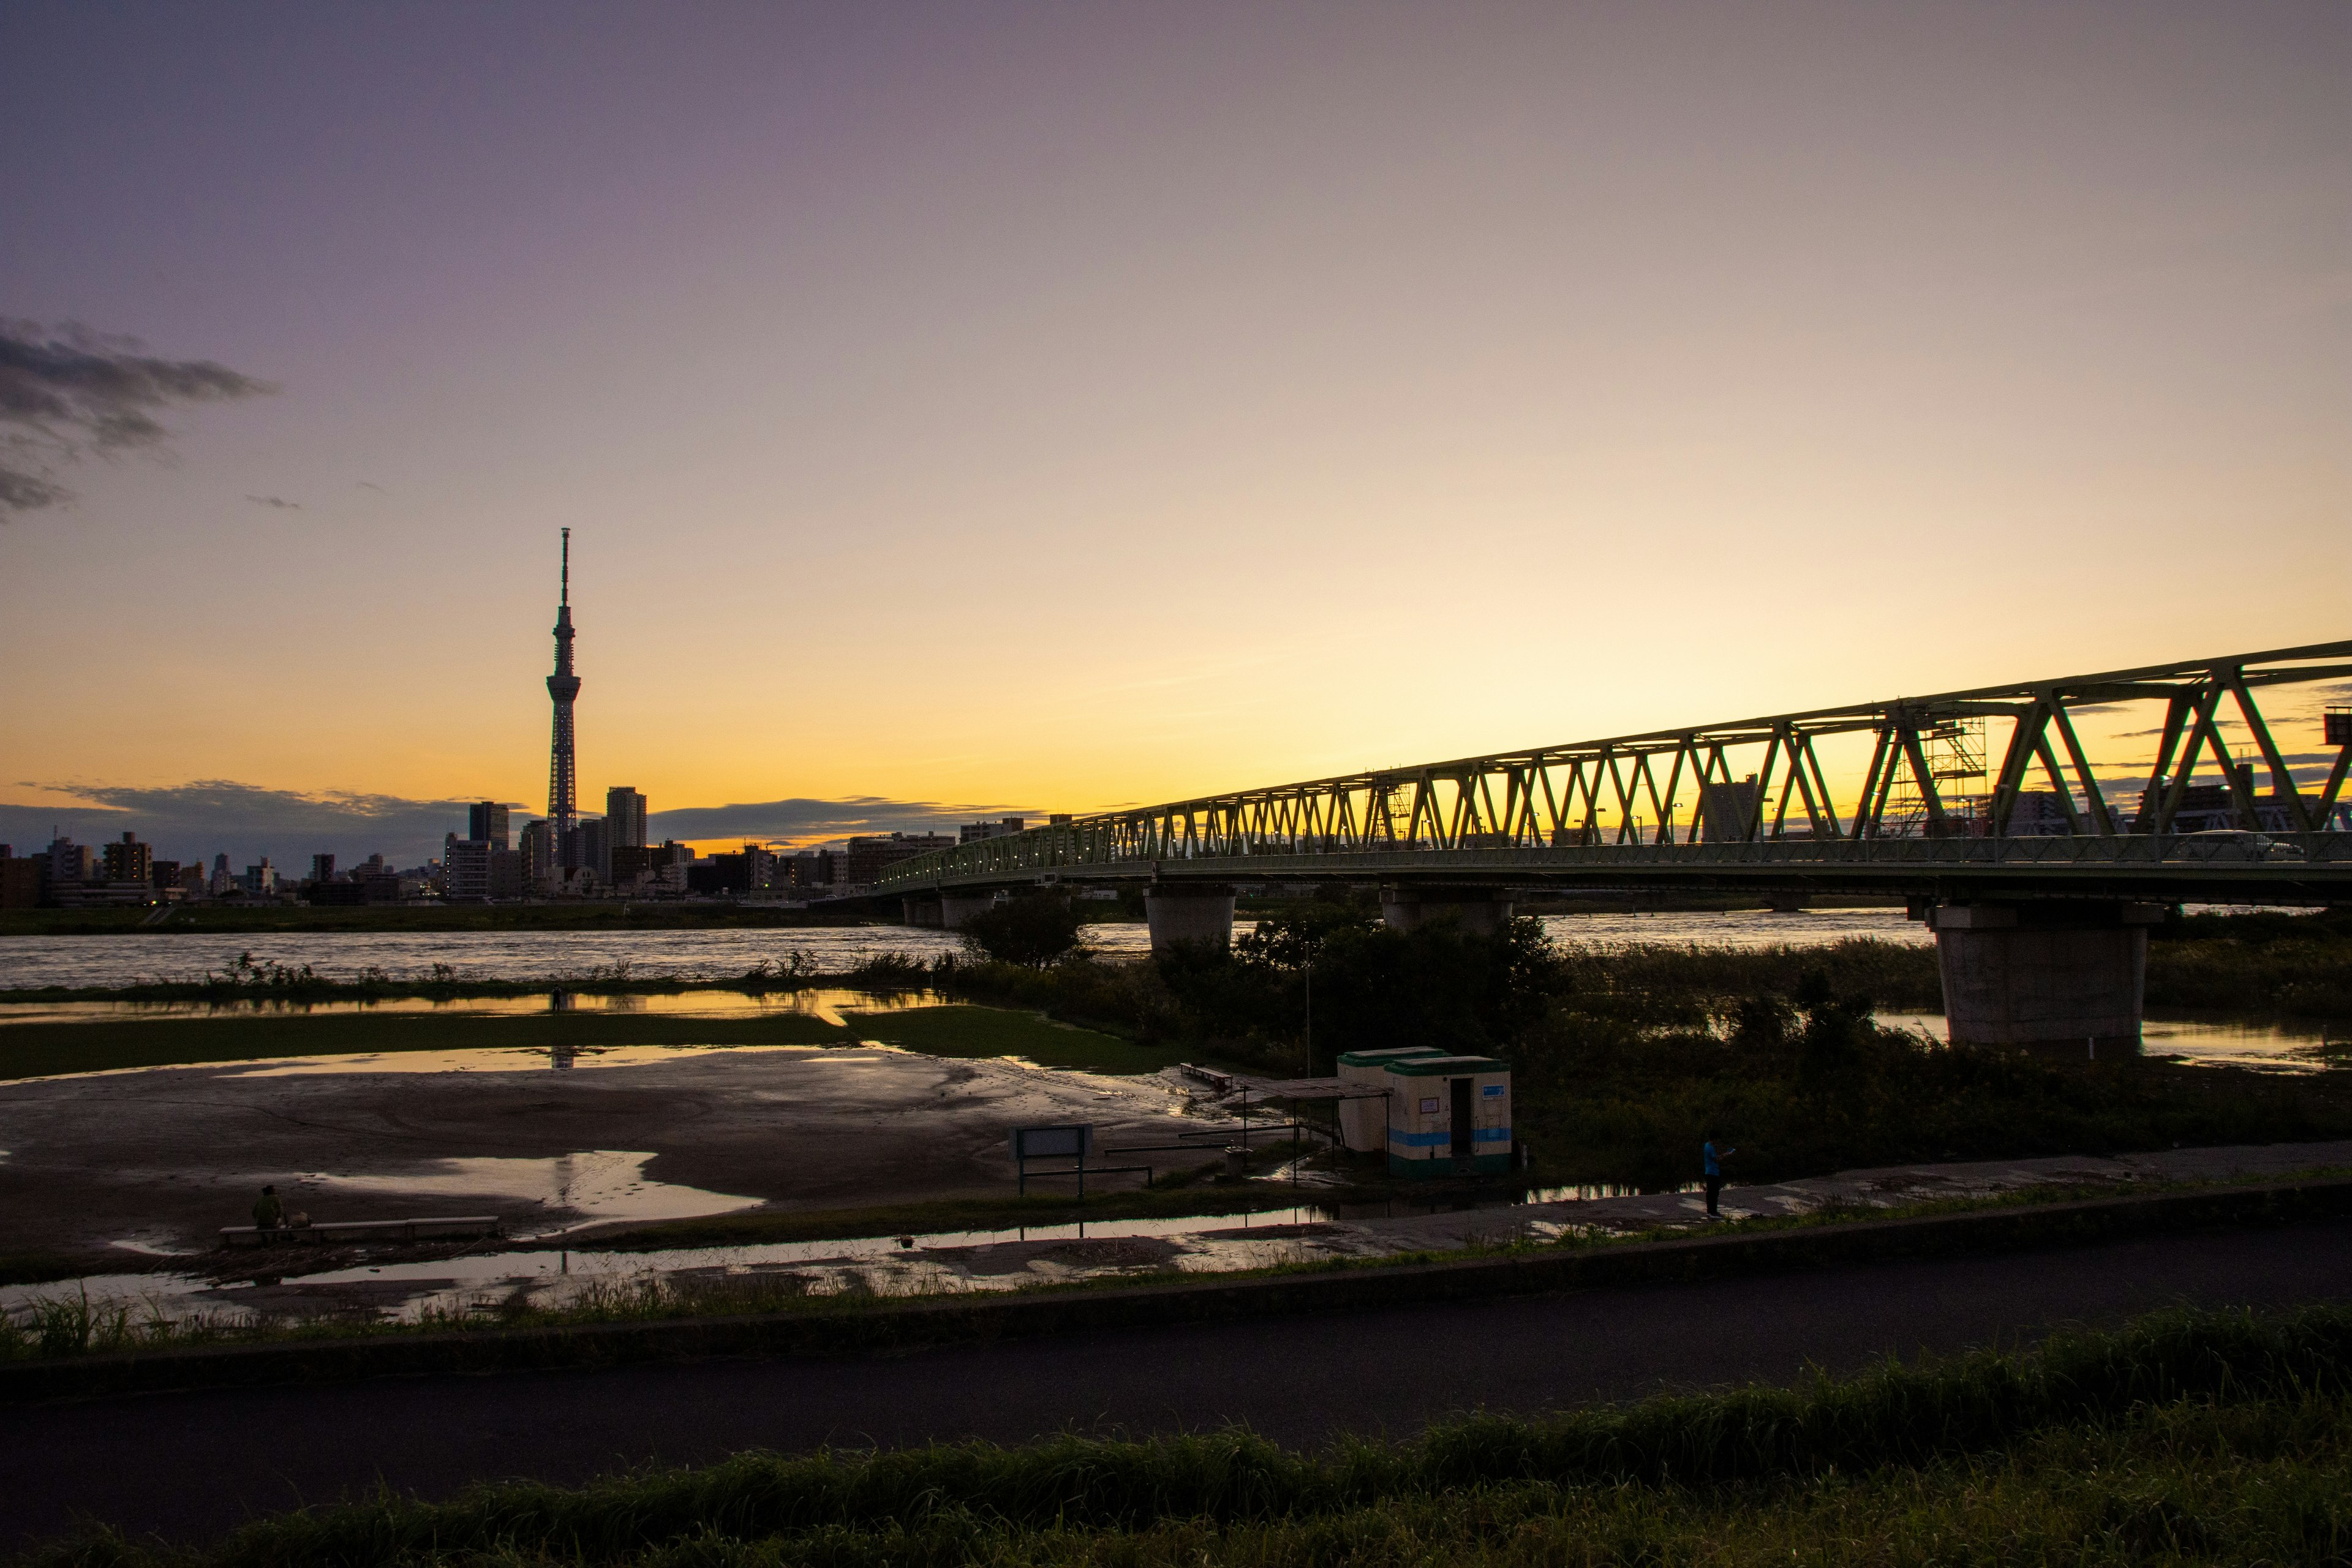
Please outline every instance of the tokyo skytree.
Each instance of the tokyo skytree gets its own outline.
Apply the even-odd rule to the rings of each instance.
[[[568,870],[575,852],[573,830],[577,826],[573,707],[582,681],[573,672],[572,651],[574,634],[568,604],[569,528],[563,528],[562,590],[557,621],[553,630],[555,640],[555,667],[546,684],[554,707],[548,814],[556,853]]]

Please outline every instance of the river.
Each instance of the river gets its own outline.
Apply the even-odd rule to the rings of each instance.
[[[730,978],[805,952],[823,973],[842,973],[879,954],[897,952],[925,960],[964,951],[961,936],[936,929],[877,926],[588,931],[254,932],[160,931],[95,935],[0,937],[0,988],[111,988],[160,980],[199,980],[209,972],[225,972],[247,952],[257,963],[310,967],[324,978],[348,981],[373,968],[395,980],[432,979],[437,964],[466,981],[575,978],[622,967],[636,977]],[[1753,947],[1819,945],[1857,936],[1923,945],[1929,934],[1897,908],[1780,912],[1759,911],[1569,914],[1543,916],[1544,930],[1557,942],[1613,945],[1636,942]],[[1085,926],[1086,945],[1108,956],[1140,956],[1149,949],[1147,928],[1138,921]],[[1236,933],[1255,928],[1245,920],[1235,922]]]

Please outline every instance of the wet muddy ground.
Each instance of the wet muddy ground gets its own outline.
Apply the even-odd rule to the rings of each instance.
[[[1113,1138],[1165,1129],[1190,1100],[1174,1080],[1049,1071],[1010,1059],[952,1059],[873,1047],[630,1051],[611,1065],[586,1054],[558,1071],[546,1051],[470,1051],[325,1062],[257,1062],[99,1074],[0,1084],[0,1229],[10,1249],[125,1258],[124,1248],[177,1253],[215,1247],[221,1226],[247,1224],[261,1185],[275,1184],[287,1209],[322,1222],[471,1213],[499,1215],[509,1236],[541,1235],[603,1221],[688,1217],[770,1204],[793,1208],[863,1206],[913,1200],[1012,1194],[1015,1183],[1004,1140],[1013,1125],[1086,1121]]]

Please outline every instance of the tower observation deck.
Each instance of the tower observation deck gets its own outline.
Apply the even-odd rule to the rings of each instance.
[[[577,822],[573,706],[582,682],[572,668],[574,632],[568,604],[568,564],[570,528],[562,529],[562,584],[558,616],[553,631],[555,641],[555,668],[546,683],[553,706],[550,785],[548,811],[551,834],[566,869],[571,869]]]

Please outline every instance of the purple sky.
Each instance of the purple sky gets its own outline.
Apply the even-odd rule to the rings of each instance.
[[[100,791],[169,791],[195,781],[424,800],[542,795],[555,529],[575,527],[583,794],[633,783],[662,807],[849,797],[1069,809],[1864,697],[2344,636],[2352,542],[2352,6],[2095,5],[38,5],[0,9],[0,316],[137,336],[165,359],[217,361],[278,391],[159,412],[170,446],[57,465],[75,501],[0,521],[3,804],[40,815]]]

